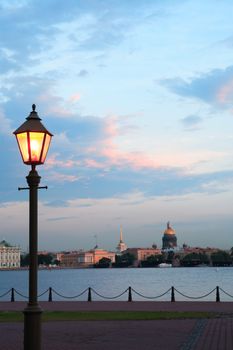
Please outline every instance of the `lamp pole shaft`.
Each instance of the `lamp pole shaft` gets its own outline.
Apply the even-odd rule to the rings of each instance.
[[[27,182],[29,186],[29,262],[29,300],[27,306],[24,310],[24,350],[41,350],[41,316],[42,310],[38,303],[37,297],[38,263],[38,254],[37,256],[38,248],[38,186],[40,182],[40,177],[37,172],[34,165],[32,168],[27,177]]]

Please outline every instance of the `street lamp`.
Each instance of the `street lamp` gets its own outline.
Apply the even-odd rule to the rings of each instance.
[[[29,189],[29,257],[30,261],[29,266],[29,298],[27,306],[24,310],[24,350],[41,350],[41,316],[42,310],[38,304],[37,295],[37,285],[38,263],[37,251],[38,245],[38,189],[43,187],[39,187],[41,177],[38,174],[36,170],[36,166],[44,163],[49,147],[51,139],[53,135],[44,127],[37,113],[35,103],[32,106],[32,111],[25,121],[14,133],[16,137],[21,155],[24,163],[31,166],[31,170],[26,178],[29,188],[18,188],[21,189]]]

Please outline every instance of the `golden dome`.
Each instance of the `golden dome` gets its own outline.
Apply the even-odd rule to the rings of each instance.
[[[167,228],[164,232],[164,234],[171,235],[175,235],[175,230],[170,226],[170,222],[167,223]]]

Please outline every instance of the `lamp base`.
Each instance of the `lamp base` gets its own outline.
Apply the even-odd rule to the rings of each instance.
[[[24,350],[40,350],[41,348],[41,318],[42,310],[39,304],[30,304],[30,302],[23,312],[24,314]]]

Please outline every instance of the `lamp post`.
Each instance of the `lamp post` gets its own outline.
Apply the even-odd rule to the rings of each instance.
[[[24,350],[41,350],[41,316],[42,310],[38,304],[37,295],[38,255],[37,257],[38,245],[38,189],[43,187],[39,187],[41,177],[38,174],[36,170],[36,166],[44,163],[49,147],[51,139],[53,135],[44,127],[37,113],[35,103],[32,106],[32,111],[25,121],[14,133],[16,137],[21,155],[24,163],[31,166],[31,170],[26,178],[29,188],[18,188],[21,189],[29,189],[29,272],[29,298],[27,306],[24,310]]]

